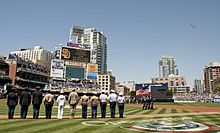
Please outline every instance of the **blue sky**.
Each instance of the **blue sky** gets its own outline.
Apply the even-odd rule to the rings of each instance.
[[[116,76],[116,80],[121,82],[129,80],[134,80],[137,82],[141,82],[149,80],[153,77],[159,75],[159,71],[158,64],[159,60],[163,55],[174,56],[179,69],[180,75],[185,76],[189,85],[192,86],[194,78],[203,77],[203,68],[211,62],[215,60],[220,60],[220,1],[218,0],[127,0],[85,0],[81,1],[71,0],[21,0],[17,1],[7,0],[0,1],[0,54],[5,54],[10,51],[17,50],[21,48],[31,48],[35,45],[40,45],[49,50],[54,50],[54,46],[59,43],[67,44],[69,29],[72,25],[76,25],[84,27],[94,27],[99,31],[103,31],[107,37],[108,49],[108,69],[113,70],[113,74]],[[196,25],[194,29],[190,24]]]

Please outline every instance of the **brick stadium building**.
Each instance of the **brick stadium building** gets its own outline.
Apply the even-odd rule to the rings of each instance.
[[[30,88],[35,88],[36,86],[40,86],[43,88],[49,81],[49,70],[47,67],[33,63],[32,61],[26,59],[22,59],[22,58],[15,55],[9,54],[9,56],[6,60],[5,62],[7,62],[8,66],[8,76],[11,81],[12,84],[21,88],[26,87]]]

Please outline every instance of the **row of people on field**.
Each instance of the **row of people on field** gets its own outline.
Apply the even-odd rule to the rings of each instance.
[[[42,92],[39,91],[40,88],[39,85],[33,93],[31,98],[31,93],[29,92],[27,88],[25,88],[25,90],[21,92],[20,97],[19,103],[21,107],[20,113],[20,117],[23,119],[25,119],[27,117],[28,109],[32,100],[33,110],[33,118],[37,119],[39,115],[40,106],[42,102],[43,95]],[[15,107],[17,106],[18,102],[18,95],[15,91],[17,90],[15,88],[11,88],[7,97],[8,114],[8,118],[11,119],[13,119]]]
[[[125,100],[123,96],[123,93],[119,93],[118,97],[112,89],[112,93],[107,97],[103,91],[102,93],[99,97],[95,94],[89,99],[85,92],[84,95],[80,98],[74,89],[69,95],[68,100],[70,107],[71,118],[74,118],[76,111],[76,107],[78,103],[80,103],[82,107],[82,118],[87,118],[87,108],[90,103],[92,112],[91,117],[96,119],[97,115],[97,108],[98,104],[100,104],[101,112],[101,117],[104,118],[106,117],[106,110],[107,102],[108,100],[110,104],[111,118],[115,118],[115,111],[116,103],[118,103],[119,113],[119,117],[121,118],[123,117]],[[34,119],[38,119],[39,115],[40,107],[42,103],[43,102],[45,106],[45,114],[47,119],[50,119],[51,117],[52,112],[52,108],[55,102],[57,102],[58,108],[58,113],[57,118],[62,120],[64,107],[65,106],[66,98],[63,94],[62,92],[61,92],[56,101],[52,94],[48,93],[43,97],[43,95],[41,91],[39,85],[32,94],[26,89],[21,92],[20,97],[19,103],[21,107],[20,113],[20,117],[24,119],[27,117],[28,109],[32,100],[33,110],[33,117]],[[13,119],[15,107],[17,106],[18,102],[18,96],[14,89],[12,88],[9,93],[7,97],[8,115],[8,119]]]
[[[146,110],[153,109],[154,100],[150,97],[143,96],[143,105],[142,110]]]
[[[97,118],[97,108],[100,103],[101,113],[101,118],[105,118],[106,116],[106,111],[107,103],[109,100],[110,106],[110,108],[111,118],[115,118],[116,103],[118,104],[119,116],[119,118],[123,118],[124,110],[124,106],[125,100],[123,94],[124,93],[119,93],[119,96],[116,95],[114,90],[112,90],[110,96],[109,94],[108,98],[104,91],[102,91],[102,94],[98,97],[95,92],[92,97],[89,100],[89,98],[86,94],[86,92],[84,92],[84,94],[80,99],[77,93],[73,90],[74,91],[69,94],[68,101],[70,106],[71,118],[74,118],[76,112],[76,108],[77,104],[80,104],[82,107],[82,118],[86,119],[87,117],[87,109],[90,104],[91,106],[91,118]],[[65,97],[61,92],[61,95],[57,98],[58,108],[58,119],[62,119],[63,114],[63,110],[65,102]]]

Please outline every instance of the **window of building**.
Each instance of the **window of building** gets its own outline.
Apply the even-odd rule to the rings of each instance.
[[[170,81],[170,86],[174,86],[174,81]]]
[[[176,82],[176,86],[179,86],[179,82]]]
[[[185,84],[183,81],[182,83],[183,87]]]

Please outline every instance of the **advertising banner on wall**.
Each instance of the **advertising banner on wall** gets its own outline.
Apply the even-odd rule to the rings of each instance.
[[[61,59],[64,60],[69,60],[73,61],[82,62],[89,63],[90,61],[90,50],[83,49],[79,49],[72,47],[62,47],[61,50]]]
[[[220,103],[220,98],[213,98],[213,102],[216,103]]]
[[[74,66],[86,68],[86,63],[77,62],[73,61],[65,61],[65,66]]]
[[[72,43],[68,42],[67,45],[68,46],[72,47],[81,48],[83,47],[82,44],[74,43]]]
[[[56,77],[63,78],[64,66],[64,61],[62,60],[54,59],[52,60],[51,61],[51,68],[50,77]]]
[[[73,78],[80,79],[85,79],[85,68],[72,66],[66,66],[65,78],[69,79]]]
[[[92,80],[97,80],[97,73],[95,72],[87,72],[87,79]]]
[[[87,65],[87,79],[92,80],[97,80],[97,77],[98,73],[97,75],[98,71],[98,64],[94,64],[90,63],[88,64]]]
[[[96,64],[88,63],[87,66],[87,72],[98,72],[98,64]]]

